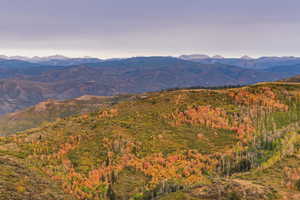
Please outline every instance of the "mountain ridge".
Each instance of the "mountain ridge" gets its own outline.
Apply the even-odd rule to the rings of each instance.
[[[140,93],[180,87],[207,86],[236,85],[244,85],[262,81],[272,81],[284,78],[279,74],[264,72],[227,65],[221,64],[203,64],[195,62],[187,61],[171,57],[138,57],[126,59],[109,61],[73,66],[58,67],[53,69],[48,68],[34,75],[21,76],[17,78],[11,78],[0,80],[0,114],[11,112],[19,109],[36,104],[49,98],[53,98],[59,100],[74,98],[85,95],[109,96],[130,93]],[[44,67],[37,67],[42,69]]]
[[[225,64],[232,65],[244,68],[255,69],[262,70],[274,67],[285,66],[300,64],[300,58],[298,57],[289,56],[277,57],[276,56],[270,57],[266,57],[252,58],[248,56],[243,57],[239,58],[217,58],[206,56],[208,57],[202,57],[198,58],[192,55],[191,56],[185,55],[184,57],[180,57],[186,60],[195,61],[193,62],[207,63],[205,64],[212,63],[220,63]]]

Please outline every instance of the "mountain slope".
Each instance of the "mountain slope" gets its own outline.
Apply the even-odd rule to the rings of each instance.
[[[33,82],[34,81],[11,79],[7,79],[9,80],[0,80],[0,114],[1,114],[14,111],[25,107],[31,106],[46,99],[51,97],[51,92],[52,94],[53,89],[49,84]]]
[[[217,199],[221,193],[220,199],[283,199],[281,188],[263,181],[258,182],[262,177],[267,178],[268,174],[265,170],[271,169],[283,159],[292,156],[298,155],[300,139],[296,131],[299,130],[298,122],[300,118],[300,103],[299,99],[300,89],[299,84],[265,83],[241,88],[222,90],[180,90],[164,92],[147,93],[121,102],[103,110],[60,120],[46,124],[38,128],[26,131],[15,136],[1,138],[0,145],[0,155],[26,162],[25,168],[44,175],[51,183],[59,185],[66,195],[72,195],[73,199],[125,199],[162,199]],[[291,188],[285,191],[290,195],[297,195],[295,176],[287,176],[286,180],[279,180],[291,182]],[[260,173],[260,177],[255,176],[250,180],[250,173]],[[23,191],[30,190],[24,186]],[[4,196],[12,193],[5,192]]]
[[[267,69],[266,69],[263,71],[275,73],[279,73],[283,75],[283,77],[287,77],[286,78],[300,74],[300,64],[296,64],[298,65],[287,65],[274,67]]]

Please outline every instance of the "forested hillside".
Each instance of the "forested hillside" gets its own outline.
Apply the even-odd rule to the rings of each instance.
[[[107,199],[111,200],[120,199],[158,199],[162,200],[223,199],[299,199],[299,153],[300,143],[298,122],[300,118],[300,85],[296,83],[264,83],[241,88],[216,90],[192,89],[147,93],[120,102],[103,110],[58,120],[10,137],[1,137],[0,144],[1,173],[0,180],[0,199],[91,199]],[[43,193],[38,192],[36,188],[42,188],[45,183],[53,185]]]

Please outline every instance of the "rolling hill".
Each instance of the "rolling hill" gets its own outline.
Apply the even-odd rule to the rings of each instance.
[[[86,114],[60,119],[9,137],[1,137],[0,142],[0,186],[0,199],[62,199],[95,200],[99,199],[116,200],[148,200],[152,199],[163,200],[186,200],[245,199],[249,200],[268,199],[299,199],[299,184],[300,176],[299,165],[300,139],[299,135],[300,103],[300,85],[296,83],[284,83],[263,83],[240,88],[215,90],[197,89],[188,89],[147,93],[117,103],[104,109]],[[50,186],[42,194],[36,190],[45,188],[45,184]]]
[[[84,96],[74,99],[67,100],[63,101],[59,101],[51,99],[40,103],[34,106],[28,108],[4,115],[0,116],[0,136],[8,135],[31,128],[37,127],[43,123],[57,120],[59,118],[65,118],[71,116],[92,112],[98,111],[128,98],[134,98],[133,94],[132,96],[126,95],[128,96],[123,95],[123,96],[108,97],[108,96],[103,97],[99,96]]]
[[[299,75],[285,79],[281,80],[284,82],[294,82],[299,83],[300,81],[300,75]]]

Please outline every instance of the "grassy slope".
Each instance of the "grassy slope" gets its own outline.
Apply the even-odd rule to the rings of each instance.
[[[27,168],[21,164],[17,161],[10,159],[0,158],[0,200],[24,200],[39,199],[63,200],[72,199],[71,196],[64,194],[63,190],[53,183],[38,173]]]
[[[5,155],[23,163],[25,169],[40,173],[51,182],[57,184],[67,193],[78,199],[149,199],[156,196],[164,200],[169,199],[214,199],[215,197],[199,195],[196,191],[200,185],[214,186],[217,177],[246,170],[240,163],[248,162],[248,155],[255,154],[251,162],[251,167],[263,166],[272,169],[273,165],[269,160],[276,156],[275,152],[280,152],[286,131],[276,132],[277,130],[297,121],[299,117],[299,103],[297,95],[300,91],[300,86],[296,84],[281,84],[267,83],[244,88],[225,90],[183,90],[146,94],[130,100],[121,102],[106,110],[59,120],[8,138],[1,138],[0,155]],[[232,189],[233,193],[240,190],[236,183],[229,180],[217,182],[217,185],[223,185]],[[260,97],[245,101],[238,99],[229,94],[243,94]],[[242,131],[238,134],[235,128],[245,124],[253,126],[253,130]],[[265,198],[273,198],[268,188],[264,188]],[[21,189],[30,192],[31,185],[40,185],[36,183],[31,183]],[[253,144],[253,133],[260,142]],[[260,186],[250,184],[250,190],[254,190]],[[234,198],[234,194],[227,194],[222,197]],[[289,106],[289,111],[283,110],[282,105]],[[261,181],[262,187],[267,187],[268,183]],[[201,121],[202,117],[209,121],[205,124]],[[224,119],[226,126],[218,124]],[[257,197],[253,194],[249,194],[249,199]],[[253,175],[252,181],[261,178]],[[250,118],[251,123],[246,121],[246,117]],[[247,176],[238,178],[251,179]],[[240,152],[240,157],[234,154]],[[236,163],[231,159],[241,161]],[[62,189],[52,189],[57,192]],[[9,191],[3,195],[10,195]],[[12,144],[17,146],[11,149]],[[271,94],[276,94],[275,99]],[[11,180],[3,180],[9,183]],[[270,96],[269,89],[272,91]]]

